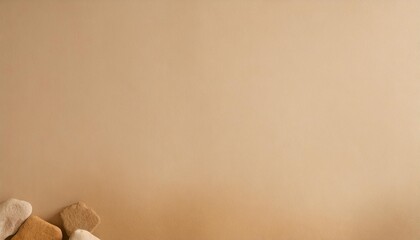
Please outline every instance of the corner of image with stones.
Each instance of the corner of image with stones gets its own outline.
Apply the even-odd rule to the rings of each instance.
[[[37,216],[32,215],[32,205],[28,202],[12,198],[0,203],[0,240],[60,240],[64,239],[75,240],[99,240],[99,238],[93,235],[93,232],[100,223],[100,217],[95,211],[82,202],[78,202],[64,208],[60,214],[63,224],[65,234],[63,234],[61,229]]]

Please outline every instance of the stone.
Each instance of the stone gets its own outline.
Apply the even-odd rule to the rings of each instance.
[[[88,231],[80,229],[76,229],[71,235],[69,239],[70,240],[101,240],[98,238]]]
[[[62,210],[60,214],[63,222],[64,228],[68,236],[78,229],[86,230],[92,233],[96,227],[100,224],[100,218],[96,212],[92,209],[86,206],[86,204],[82,202],[78,202],[69,206]]]
[[[36,216],[30,216],[22,225],[17,233],[11,240],[62,240],[62,234],[61,229],[56,226],[51,224]]]
[[[16,199],[10,199],[0,204],[0,240],[3,240],[12,235],[16,233],[24,221],[30,216],[32,212],[32,208],[31,204],[25,201],[20,200]]]

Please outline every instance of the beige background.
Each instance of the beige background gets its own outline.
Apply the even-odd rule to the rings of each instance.
[[[0,200],[15,197],[31,201],[35,214],[60,225],[57,214],[61,208],[78,200],[83,200],[96,209],[104,221],[95,233],[103,239],[177,239],[181,240],[232,239],[399,240],[420,239],[420,1],[192,1],[31,1],[1,0],[0,5]]]

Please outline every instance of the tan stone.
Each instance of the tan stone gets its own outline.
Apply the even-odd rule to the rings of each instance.
[[[97,214],[93,209],[87,207],[85,203],[79,202],[65,208],[60,214],[63,221],[64,229],[69,237],[75,230],[80,229],[86,230],[90,232],[93,232],[95,228],[100,224],[100,218]]]
[[[36,216],[30,216],[22,225],[19,229],[17,233],[11,240],[62,240],[62,234],[61,229],[56,226],[51,224]]]

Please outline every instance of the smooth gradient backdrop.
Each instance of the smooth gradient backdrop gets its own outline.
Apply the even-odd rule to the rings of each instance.
[[[13,197],[31,201],[35,214],[61,226],[57,213],[65,206],[81,199],[100,214],[102,222],[95,233],[102,239],[207,240],[419,240],[420,231],[420,1],[397,0],[297,1],[242,0],[174,1],[130,0],[114,1],[106,0],[40,1],[0,0],[0,201]]]

